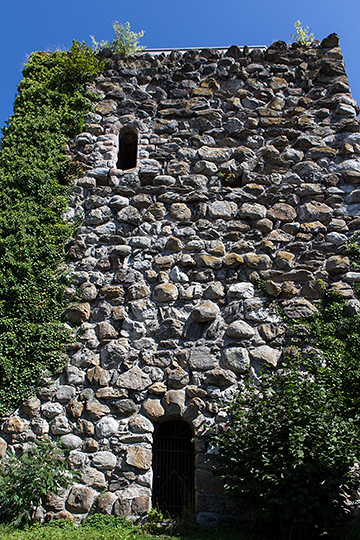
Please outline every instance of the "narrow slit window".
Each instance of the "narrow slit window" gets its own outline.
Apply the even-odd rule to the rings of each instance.
[[[117,168],[119,169],[126,170],[134,168],[137,166],[137,158],[138,136],[138,130],[132,125],[127,125],[122,128],[119,134],[119,146]]]

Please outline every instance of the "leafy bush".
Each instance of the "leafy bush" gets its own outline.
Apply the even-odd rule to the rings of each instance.
[[[311,538],[325,530],[332,529],[350,513],[350,504],[359,485],[359,478],[354,465],[359,459],[359,411],[360,318],[347,315],[343,299],[327,296],[318,314],[310,321],[311,345],[322,349],[322,354],[314,352],[306,358],[294,353],[279,373],[264,373],[257,385],[248,379],[245,392],[228,405],[228,419],[224,426],[210,437],[211,442],[218,446],[221,460],[221,473],[227,488],[243,504],[252,510],[254,521],[275,538],[282,534],[294,538]]]
[[[102,40],[100,43],[95,40],[94,36],[90,36],[94,47],[96,51],[106,48],[110,49],[115,53],[123,56],[143,51],[145,47],[139,45],[139,40],[144,36],[144,32],[142,29],[138,34],[130,30],[130,23],[126,21],[125,25],[119,24],[116,20],[113,24],[113,28],[115,32],[115,37],[111,42]]]
[[[94,529],[100,531],[107,531],[119,528],[131,529],[135,527],[131,522],[124,517],[104,514],[95,513],[89,515],[83,523],[82,526],[85,528],[89,528]]]
[[[151,534],[161,534],[170,533],[173,528],[173,522],[166,519],[162,512],[156,508],[152,507],[149,514],[147,517],[145,524],[143,525],[143,529],[147,532]]]
[[[63,452],[56,443],[46,439],[38,439],[36,443],[30,450],[25,452],[19,457],[8,455],[3,459],[0,465],[0,501],[2,510],[10,522],[15,525],[20,525],[33,521],[37,509],[43,502],[48,492],[56,492],[59,487],[68,487],[72,477],[66,466]]]
[[[19,85],[13,114],[3,132],[0,157],[0,409],[1,415],[14,408],[36,390],[44,375],[54,374],[64,362],[63,351],[67,336],[61,321],[61,315],[65,306],[63,295],[66,280],[63,272],[58,270],[63,257],[63,247],[74,226],[62,220],[62,215],[68,204],[67,197],[74,167],[66,155],[66,142],[68,137],[73,137],[83,128],[85,115],[91,108],[91,102],[84,97],[85,87],[101,67],[90,47],[74,41],[70,52],[33,53],[23,71],[23,79]]]
[[[307,47],[311,45],[315,38],[313,33],[309,34],[309,27],[307,26],[303,28],[300,21],[299,20],[295,22],[294,26],[296,30],[296,34],[291,34],[293,41]]]

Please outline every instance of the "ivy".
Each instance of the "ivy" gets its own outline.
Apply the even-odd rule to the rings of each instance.
[[[66,141],[82,130],[86,113],[91,109],[91,102],[85,96],[85,87],[102,67],[90,47],[74,41],[69,52],[33,53],[23,71],[23,79],[20,83],[14,105],[14,113],[3,130],[0,151],[0,415],[12,409],[29,396],[43,383],[45,377],[53,376],[64,363],[64,346],[68,338],[61,319],[65,304],[63,293],[67,277],[59,269],[63,260],[63,247],[72,231],[72,225],[63,221],[62,215],[68,204],[68,197],[74,166],[66,155]]]

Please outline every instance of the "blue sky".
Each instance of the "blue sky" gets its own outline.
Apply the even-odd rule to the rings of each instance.
[[[300,20],[304,26],[309,26],[316,38],[321,39],[332,32],[338,32],[354,99],[360,100],[360,33],[359,28],[360,0],[249,0],[125,0],[56,0],[2,0],[0,26],[0,128],[12,112],[12,105],[16,92],[16,86],[21,78],[21,70],[28,54],[35,50],[53,50],[57,47],[69,48],[73,39],[90,43],[90,35],[94,35],[98,41],[105,39],[111,40],[113,36],[112,23],[115,19],[121,23],[129,21],[133,31],[145,30],[141,43],[149,48],[188,47],[193,46],[268,45],[277,40],[291,41],[290,33],[296,33],[293,27],[295,20]]]

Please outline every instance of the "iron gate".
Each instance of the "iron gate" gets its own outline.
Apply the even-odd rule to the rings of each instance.
[[[162,512],[170,514],[172,516],[179,515],[184,508],[194,509],[194,476],[195,472],[194,463],[194,444],[192,440],[193,435],[190,426],[182,420],[171,420],[157,424],[154,435],[153,456],[153,506],[159,508]]]

